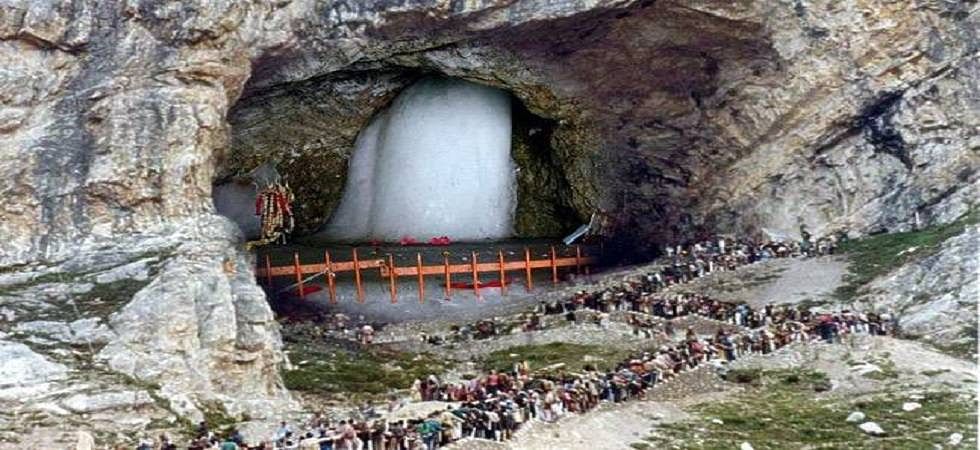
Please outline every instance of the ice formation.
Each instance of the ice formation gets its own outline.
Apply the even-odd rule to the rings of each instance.
[[[375,239],[394,242],[407,235],[425,241],[434,236],[447,236],[454,240],[469,240],[506,238],[512,234],[513,216],[516,203],[514,163],[511,158],[511,109],[509,96],[503,91],[459,80],[431,78],[420,81],[400,94],[388,109],[376,116],[358,137],[350,163],[347,182],[342,200],[321,233],[329,238],[350,241]]]

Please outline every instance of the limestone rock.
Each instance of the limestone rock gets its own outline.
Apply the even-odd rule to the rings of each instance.
[[[885,432],[877,423],[873,422],[865,422],[859,425],[859,427],[861,430],[867,434],[875,436],[880,436],[885,434]]]
[[[846,421],[849,423],[853,423],[862,422],[865,418],[866,417],[864,413],[859,411],[856,411],[851,413],[847,416]]]
[[[947,438],[947,443],[952,446],[956,446],[960,444],[961,443],[963,439],[963,435],[960,433],[953,433]]]
[[[976,255],[980,253],[980,228],[971,225],[967,231],[944,242],[938,252],[930,256],[916,259],[871,282],[861,294],[858,301],[894,311],[900,311],[899,324],[903,332],[923,337],[932,342],[948,345],[954,343],[968,341],[976,342],[975,314],[980,293],[980,280],[976,277],[980,264]],[[944,276],[934,276],[940,272]]]
[[[5,341],[0,341],[0,367],[0,400],[15,400],[21,397],[47,391],[50,382],[64,379],[68,369],[63,365],[52,361],[34,352],[24,344]]]
[[[905,402],[902,406],[902,410],[906,412],[909,412],[914,411],[918,409],[922,406],[920,403],[914,402]]]
[[[77,441],[74,450],[93,450],[95,447],[95,442],[93,436],[89,433],[85,431],[79,430],[77,433]]]
[[[137,407],[149,404],[153,402],[152,398],[145,392],[139,391],[125,391],[121,392],[103,392],[92,394],[75,394],[61,401],[61,405],[68,410],[75,413],[88,413],[127,407]]]
[[[254,263],[235,250],[231,240],[221,241],[190,241],[177,258],[169,261],[146,288],[138,292],[131,302],[109,319],[114,336],[97,356],[112,369],[161,386],[161,393],[171,400],[171,407],[193,417],[200,417],[200,405],[217,401],[233,416],[245,413],[253,418],[267,417],[291,406],[291,402],[281,383],[278,371],[283,358],[278,329],[263,293],[254,283],[251,270]],[[221,220],[210,228],[231,233],[233,225]],[[230,267],[234,273],[225,272]]]

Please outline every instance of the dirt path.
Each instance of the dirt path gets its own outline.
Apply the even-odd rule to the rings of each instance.
[[[707,277],[696,280],[691,283],[673,288],[676,292],[694,292],[705,293],[728,301],[744,301],[755,307],[761,307],[767,304],[800,303],[821,303],[829,301],[835,289],[841,285],[843,277],[847,272],[847,263],[843,258],[832,256],[827,257],[780,259],[744,266],[730,272],[715,273]]]

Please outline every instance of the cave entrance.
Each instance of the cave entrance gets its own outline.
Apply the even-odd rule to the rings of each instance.
[[[294,191],[295,238],[346,242],[397,241],[406,236],[421,240],[445,236],[453,240],[476,241],[512,238],[560,238],[587,220],[589,212],[576,211],[561,159],[552,148],[552,136],[558,122],[532,113],[521,101],[505,90],[458,79],[401,71],[375,71],[340,75],[248,91],[230,111],[231,145],[218,165],[213,197],[217,211],[235,221],[248,239],[258,238],[259,224],[254,212],[255,188],[249,174],[260,165],[273,164]]]
[[[536,115],[507,90],[438,75],[400,72],[369,72],[341,75],[248,92],[230,112],[232,139],[229,151],[219,166],[214,195],[216,209],[237,223],[248,238],[255,239],[260,225],[254,214],[255,186],[249,176],[256,167],[272,163],[295,194],[296,231],[286,245],[269,245],[257,249],[260,282],[273,299],[302,297],[306,303],[389,321],[439,315],[482,316],[481,301],[500,297],[533,300],[527,291],[545,289],[562,280],[584,273],[583,263],[596,254],[596,248],[565,246],[558,240],[584,222],[571,205],[571,189],[551,141],[558,122]],[[451,245],[429,245],[432,238],[449,237]],[[446,302],[447,284],[455,284],[451,302]],[[387,275],[393,266],[400,273],[394,280]],[[328,279],[325,268],[331,266],[334,277]],[[399,308],[391,308],[390,300],[398,300]],[[297,302],[272,302],[277,307]]]

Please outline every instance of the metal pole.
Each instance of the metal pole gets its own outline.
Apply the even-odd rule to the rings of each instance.
[[[299,295],[301,299],[305,298],[304,286],[303,283],[302,274],[300,269],[300,265],[298,252],[294,252],[294,265],[295,275],[297,283]]]
[[[326,274],[325,275],[327,280],[329,296],[331,304],[337,304],[336,293],[336,288],[335,283],[334,274],[332,270],[331,260],[330,256],[329,251],[325,251]]]
[[[525,247],[525,264],[526,284],[526,288],[527,292],[531,292],[533,288],[533,284],[532,269],[530,263],[530,252],[529,248]]]
[[[397,303],[397,276],[396,269],[394,261],[392,254],[389,253],[387,256],[388,261],[389,273],[389,284],[391,299],[391,303],[393,304]]]
[[[417,252],[417,271],[418,283],[419,303],[422,304],[424,303],[425,288],[424,287],[424,278],[422,260],[421,254]]]
[[[364,293],[363,288],[361,282],[361,277],[359,261],[358,256],[357,249],[355,246],[352,250],[354,269],[355,275],[355,280],[358,302],[360,303],[364,303]]]
[[[551,246],[550,258],[552,274],[552,280],[554,285],[557,285],[558,281],[556,254],[555,247]]]
[[[500,284],[501,282],[500,289],[501,295],[506,295],[506,279],[504,265],[504,258],[502,250],[498,250],[498,260],[499,268]]]
[[[448,301],[451,297],[452,292],[451,281],[451,276],[449,264],[448,255],[444,254],[444,261],[445,283],[445,293]]]
[[[265,260],[266,278],[267,284],[270,289],[273,287],[272,279],[271,266],[271,260],[269,254],[265,254]]]
[[[474,250],[471,255],[472,257],[471,261],[474,292],[478,300],[482,297],[480,295],[479,280],[477,262],[477,254]]]

